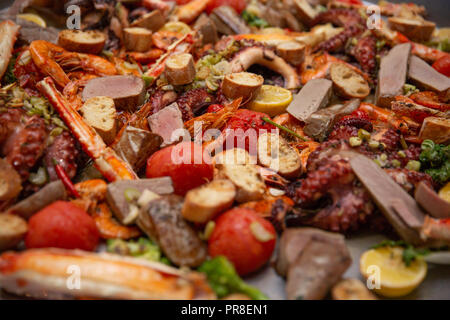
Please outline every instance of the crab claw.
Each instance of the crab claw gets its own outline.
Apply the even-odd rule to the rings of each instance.
[[[88,125],[84,121],[81,116],[68,102],[56,88],[54,82],[51,78],[47,77],[37,84],[37,87],[59,114],[61,118],[70,129],[72,133],[82,146],[83,150],[93,159],[96,167],[109,181],[113,181],[123,179],[137,179],[138,177],[128,163],[118,157],[116,153],[106,145],[98,134]]]

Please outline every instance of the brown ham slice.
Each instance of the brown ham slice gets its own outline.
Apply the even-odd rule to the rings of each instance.
[[[327,105],[332,93],[332,81],[325,79],[315,79],[308,82],[295,97],[294,99],[287,109],[287,112],[296,118],[301,121],[306,121],[313,113]]]
[[[137,199],[133,200],[127,198],[127,194],[128,190],[141,195],[146,189],[158,195],[170,194],[173,193],[173,187],[171,177],[161,177],[161,178],[130,180],[121,180],[108,184],[106,198],[108,204],[112,210],[116,218],[124,224],[130,224],[135,222],[138,212],[133,210],[133,205],[137,209],[136,203]]]
[[[144,103],[146,90],[145,82],[141,78],[131,75],[116,75],[114,76],[108,76],[92,79],[88,81],[82,93],[82,99],[85,101],[93,97],[100,96],[106,96],[113,99],[116,107],[117,108],[129,111],[135,111],[138,107]]]
[[[63,183],[59,180],[49,183],[37,192],[33,194],[9,208],[6,213],[16,214],[26,219],[30,218],[32,215],[50,204],[58,200],[65,200],[67,197],[67,193]]]
[[[360,103],[360,99],[352,99],[345,103],[344,105],[340,104],[334,105],[327,108],[321,109],[315,112],[306,120],[306,124],[304,128],[304,132],[309,136],[317,140],[322,141],[325,139],[337,121],[344,116],[350,114],[359,107]]]
[[[287,277],[287,282],[286,291],[288,299],[323,299],[331,288],[336,283],[351,264],[351,258],[342,235],[328,232],[312,228],[292,228],[285,231],[281,237],[276,264],[276,269],[279,274]]]
[[[355,155],[350,160],[351,167],[356,175],[369,192],[375,203],[387,219],[397,232],[405,241],[414,245],[424,244],[417,229],[423,223],[424,217],[424,213],[413,198],[371,159],[361,155]]]
[[[443,199],[431,188],[424,182],[420,182],[417,187],[415,193],[415,199],[429,214],[435,218],[441,219],[450,218],[450,203]]]
[[[151,238],[156,241],[164,253],[175,265],[180,266],[197,267],[206,259],[207,253],[206,244],[200,239],[196,233],[183,218],[181,212],[183,205],[183,198],[175,195],[170,195],[161,197],[151,201],[146,209],[140,212],[137,222],[138,226]]]
[[[425,61],[415,56],[411,56],[410,61],[408,76],[413,82],[423,89],[436,91],[440,93],[449,90],[450,86],[450,78],[440,73],[433,68]]]
[[[158,150],[163,141],[163,139],[157,134],[141,129],[130,126],[127,126],[123,132],[119,140],[114,144],[113,148],[120,157],[131,165],[133,169],[137,171],[144,166],[148,157]]]
[[[154,114],[148,117],[149,126],[152,132],[159,135],[163,138],[163,142],[162,147],[169,145],[179,140],[181,131],[178,129],[183,129],[184,125],[181,112],[178,107],[178,103],[173,103]]]
[[[411,44],[407,43],[400,44],[391,49],[389,53],[384,57],[381,60],[380,68],[378,78],[378,84],[376,92],[376,104],[385,108],[390,108],[390,104],[397,95],[401,95],[403,92],[403,88],[405,84],[408,67],[408,65],[411,49]]]

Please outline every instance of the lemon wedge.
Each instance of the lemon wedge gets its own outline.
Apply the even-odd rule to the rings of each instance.
[[[263,112],[273,117],[280,114],[285,112],[287,107],[293,99],[292,93],[288,90],[277,86],[267,85],[262,85],[261,89],[260,89],[255,98],[251,101],[249,105],[249,109],[259,112]]]
[[[443,199],[448,202],[450,202],[450,182],[449,182],[439,191],[438,195]]]
[[[402,258],[404,248],[400,247],[380,247],[380,248],[368,250],[360,257],[360,272],[365,278],[371,280],[375,287],[374,291],[382,296],[391,298],[405,296],[414,290],[425,278],[427,271],[427,263],[421,258],[417,258],[407,267]]]
[[[27,13],[23,14],[20,14],[16,17],[27,21],[32,22],[40,26],[41,27],[45,28],[47,25],[44,19],[39,16],[39,15],[31,13]]]
[[[172,22],[169,22],[164,25],[161,29],[163,31],[165,31],[176,32],[184,35],[190,32],[191,32],[191,28],[186,24],[182,22],[176,21]]]

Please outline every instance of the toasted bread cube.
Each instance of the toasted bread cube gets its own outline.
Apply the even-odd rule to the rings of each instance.
[[[62,47],[69,51],[81,52],[85,53],[94,54],[99,54],[102,50],[105,44],[106,40],[106,36],[102,32],[95,30],[82,31],[80,30],[71,30],[67,29],[60,32],[58,38],[58,44]]]
[[[221,164],[217,164],[218,172],[217,177],[230,180],[237,188],[236,199],[237,202],[241,203],[263,199],[262,198],[265,192],[266,187],[258,166],[250,164],[239,165]]]
[[[300,175],[302,171],[300,156],[287,142],[284,138],[277,134],[271,133],[263,133],[258,139],[258,159],[260,164],[277,172],[281,175],[290,178],[294,178]]]
[[[0,251],[14,248],[23,238],[27,231],[27,224],[25,220],[17,215],[2,213],[0,216]]]
[[[432,140],[436,143],[440,143],[445,144],[450,142],[450,119],[447,119],[435,117],[427,117],[424,121],[421,129],[419,134],[419,138],[423,140],[428,139]]]
[[[231,181],[222,179],[216,179],[207,184],[189,191],[186,195],[182,210],[183,217],[189,221],[199,223],[205,223],[208,221],[213,219],[218,213],[222,212],[231,207],[234,201],[236,194],[236,189],[234,185]]]
[[[367,81],[364,78],[364,77],[348,66],[342,63],[334,63],[330,69],[330,75],[333,82],[335,92],[344,98],[357,98],[362,99],[366,97],[370,94],[370,88]]]
[[[97,132],[103,139],[106,144],[111,144],[114,140],[116,136],[117,126],[116,115],[116,111],[113,99],[103,96],[99,96],[88,99],[83,105],[80,110],[80,112],[85,120],[87,124],[88,124],[97,131]]]
[[[125,46],[128,51],[143,52],[150,50],[152,43],[152,32],[144,28],[136,27],[131,28],[127,28],[123,29],[124,33],[124,42]]]

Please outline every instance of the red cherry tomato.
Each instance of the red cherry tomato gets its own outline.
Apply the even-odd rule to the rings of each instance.
[[[99,233],[92,217],[82,209],[70,202],[61,201],[57,201],[46,207],[30,218],[28,225],[29,230],[25,238],[25,243],[27,248],[39,248],[52,247],[68,249],[80,249],[90,251],[94,250],[97,246],[99,239]]]
[[[214,104],[210,105],[207,109],[207,113],[215,113],[223,109],[224,107],[223,105],[219,104]]]
[[[216,219],[216,225],[208,241],[208,249],[211,257],[222,255],[227,257],[234,265],[237,271],[241,275],[245,275],[255,271],[262,267],[270,258],[275,247],[276,239],[276,233],[272,224],[250,209],[235,208],[224,213]]]
[[[338,2],[349,4],[358,5],[362,5],[362,2],[359,0],[338,0]]]
[[[173,182],[175,193],[181,195],[185,195],[188,191],[205,183],[213,178],[213,169],[212,162],[209,156],[203,154],[203,150],[201,146],[192,142],[183,142],[176,145],[170,146],[156,152],[147,160],[146,177],[153,178],[166,176],[170,176]]]
[[[241,14],[244,9],[245,9],[246,5],[246,1],[240,0],[211,0],[209,4],[206,9],[208,13],[211,13],[211,11],[218,7],[223,6],[230,6],[236,10],[238,14]]]
[[[434,69],[448,77],[450,77],[450,55],[446,55],[440,58],[441,59],[436,60],[432,66]]]
[[[183,5],[188,3],[192,1],[193,0],[176,0],[177,5]]]
[[[256,154],[257,150],[256,139],[263,129],[269,132],[277,128],[261,119],[265,117],[270,119],[270,116],[264,113],[253,111],[246,109],[240,109],[234,113],[234,114],[228,121],[224,131],[228,129],[233,130],[234,134],[228,137],[225,143],[225,148],[228,149],[235,147],[244,148],[252,155]]]

